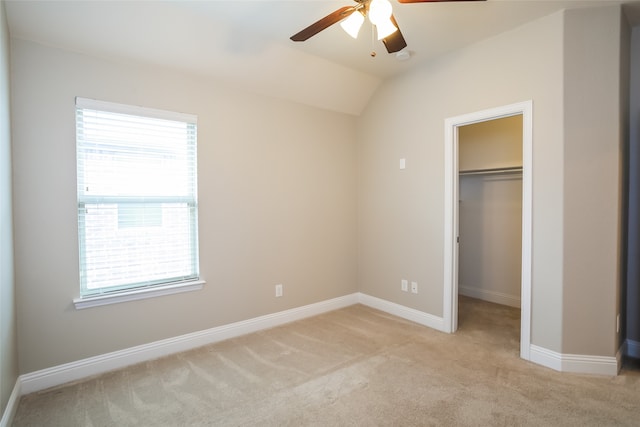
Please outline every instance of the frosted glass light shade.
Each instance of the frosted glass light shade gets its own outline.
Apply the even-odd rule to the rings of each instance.
[[[378,40],[384,39],[398,30],[398,28],[394,25],[390,19],[376,23],[377,36]]]
[[[389,20],[392,14],[392,8],[391,3],[387,0],[371,0],[368,14],[370,22],[376,26],[385,21]]]
[[[344,31],[348,33],[352,37],[355,39],[357,38],[359,31],[364,21],[364,16],[359,12],[355,10],[349,17],[344,20],[340,24]]]

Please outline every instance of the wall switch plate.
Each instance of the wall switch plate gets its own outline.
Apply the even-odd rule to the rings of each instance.
[[[406,160],[405,158],[401,158],[399,162],[399,167],[402,171],[403,170],[406,168]]]
[[[401,290],[405,292],[408,292],[408,281],[404,279],[402,279],[401,282]]]
[[[620,315],[618,314],[616,318],[616,332],[619,333],[620,331]]]
[[[415,294],[419,293],[418,292],[418,286],[417,282],[411,282],[411,292]]]
[[[283,286],[282,284],[279,284],[275,285],[275,296],[278,297],[282,297],[283,295]]]

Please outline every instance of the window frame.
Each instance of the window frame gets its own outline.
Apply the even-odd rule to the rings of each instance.
[[[199,263],[197,181],[197,116],[188,114],[108,102],[85,98],[75,97],[75,113],[76,134],[78,131],[80,110],[92,110],[110,113],[123,114],[143,118],[160,119],[181,122],[193,127],[194,134],[193,139],[193,196],[160,196],[156,198],[140,195],[131,197],[102,195],[96,197],[84,195],[80,188],[80,176],[76,177],[77,195],[77,207],[79,264],[78,268],[81,277],[83,272],[84,254],[84,247],[86,240],[86,227],[81,223],[84,218],[80,211],[87,203],[116,204],[120,210],[120,202],[125,204],[138,202],[142,197],[146,202],[155,201],[169,203],[173,202],[188,203],[194,212],[188,214],[194,216],[189,219],[190,238],[190,256],[194,272],[187,277],[176,277],[104,287],[95,292],[87,291],[85,279],[80,277],[79,296],[73,300],[75,307],[79,309],[165,295],[202,289],[205,282],[200,278]],[[79,155],[76,159],[76,169],[80,168],[81,160]],[[76,135],[76,150],[79,150],[80,142]]]

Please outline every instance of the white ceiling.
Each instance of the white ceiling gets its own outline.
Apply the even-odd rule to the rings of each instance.
[[[106,57],[141,60],[227,80],[259,92],[351,114],[359,114],[380,82],[451,51],[503,32],[566,7],[585,7],[609,3],[633,3],[631,11],[637,15],[639,1],[595,0],[546,1],[496,0],[465,2],[402,4],[392,0],[394,14],[408,44],[409,60],[399,61],[387,52],[381,42],[372,41],[370,28],[365,24],[357,41],[351,38],[336,24],[304,42],[291,42],[290,36],[340,7],[353,4],[353,0],[214,0],[180,1],[48,0],[40,1],[6,0],[7,19],[11,36],[73,51]],[[373,49],[378,53],[374,58],[369,54]]]

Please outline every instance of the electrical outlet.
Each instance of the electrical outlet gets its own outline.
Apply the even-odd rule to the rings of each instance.
[[[279,284],[275,285],[275,296],[278,297],[282,297],[283,295],[283,286],[282,284]]]
[[[417,282],[411,282],[411,292],[415,294],[419,293],[418,292],[418,286]]]
[[[408,281],[404,279],[402,279],[401,282],[401,290],[405,292],[408,292]]]

